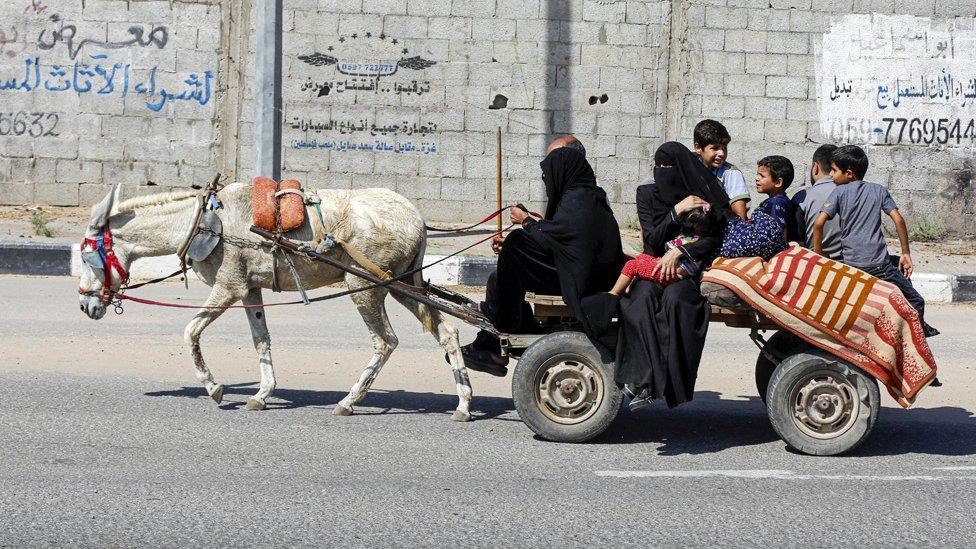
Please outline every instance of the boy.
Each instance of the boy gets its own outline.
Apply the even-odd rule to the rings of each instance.
[[[701,121],[694,127],[693,140],[694,149],[703,164],[712,171],[721,182],[728,196],[731,209],[739,218],[745,220],[747,216],[747,204],[751,199],[750,194],[742,173],[730,163],[726,162],[728,145],[731,140],[730,134],[722,124],[714,120],[706,119]]]
[[[793,195],[792,200],[797,209],[797,224],[802,233],[800,242],[806,247],[812,249],[812,241],[814,224],[821,211],[822,206],[836,186],[830,178],[831,156],[838,147],[832,144],[824,144],[817,148],[812,158],[810,176],[811,185],[799,191]],[[827,222],[824,228],[822,243],[823,255],[837,261],[842,261],[839,224],[836,217]]]
[[[757,172],[755,180],[757,191],[769,197],[757,207],[756,211],[763,211],[778,220],[782,221],[785,239],[787,243],[801,240],[797,221],[795,204],[787,197],[786,192],[793,180],[795,175],[794,167],[790,160],[785,157],[777,155],[771,155],[763,158],[757,162]]]
[[[837,187],[830,194],[814,224],[812,243],[815,253],[822,254],[823,229],[828,220],[838,215],[843,262],[897,286],[908,301],[918,312],[926,337],[938,335],[938,331],[924,322],[924,300],[914,288],[910,280],[913,269],[906,224],[895,203],[885,187],[874,183],[863,181],[869,163],[865,152],[859,146],[849,145],[838,148],[832,155],[830,176]],[[901,249],[901,258],[889,255],[881,228],[881,211],[890,216],[896,227]]]
[[[757,162],[756,187],[759,192],[768,196],[755,210],[751,220],[745,221],[733,218],[729,220],[718,255],[725,258],[744,257],[761,257],[766,260],[789,247],[789,242],[797,239],[798,231],[794,204],[784,193],[794,179],[794,168],[790,160],[782,156],[774,155],[765,157]]]

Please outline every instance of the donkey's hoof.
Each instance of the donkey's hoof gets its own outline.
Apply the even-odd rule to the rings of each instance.
[[[210,396],[217,404],[221,404],[223,398],[224,392],[224,387],[221,383],[215,386],[213,391]]]
[[[459,410],[455,410],[452,416],[452,420],[458,422],[464,422],[471,421],[472,417],[470,413]]]
[[[257,400],[253,398],[249,398],[246,403],[244,409],[250,411],[260,411],[266,409],[266,405],[264,402]]]
[[[348,416],[352,415],[353,411],[351,408],[344,406],[338,403],[333,410],[333,415],[340,416]]]

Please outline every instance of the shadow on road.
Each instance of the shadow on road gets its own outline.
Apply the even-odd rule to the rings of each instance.
[[[731,448],[757,445],[777,441],[778,437],[768,422],[765,406],[757,396],[742,397],[734,400],[721,398],[721,393],[710,391],[696,392],[693,402],[671,409],[660,402],[634,413],[623,411],[615,423],[596,442],[611,444],[655,443],[660,445],[658,455],[708,454]],[[957,407],[905,409],[886,407],[880,411],[878,422],[869,438],[849,455],[862,457],[919,454],[954,456],[976,456],[976,417],[971,411]]]
[[[897,408],[882,408],[878,421],[872,433],[862,446],[855,451],[855,455],[868,456],[882,456],[908,454],[912,453],[951,456],[967,456],[976,455],[976,418],[972,411],[958,407],[944,406],[946,407],[905,409]]]
[[[657,402],[647,408],[631,413],[625,409],[611,427],[597,442],[616,444],[656,443],[661,445],[657,454],[666,456],[708,454],[731,448],[763,444],[778,440],[767,420],[765,406],[758,397],[743,397],[737,400],[721,399],[721,393],[710,391],[698,391],[691,402],[669,410],[663,402]]]
[[[438,414],[451,413],[456,409],[458,400],[456,395],[399,391],[374,390],[370,391],[363,403],[357,406],[355,413],[362,416],[392,414]],[[312,407],[330,408],[346,396],[346,392],[323,390],[309,390],[277,388],[267,405],[267,410],[282,410]],[[501,416],[515,409],[511,398],[475,396],[470,407],[474,419],[497,419],[518,422],[518,418],[502,418]],[[235,409],[243,407],[247,399],[256,392],[257,383],[225,384],[223,409]],[[197,386],[185,386],[177,389],[147,392],[145,396],[164,397],[209,398],[204,388]],[[240,400],[228,401],[227,397],[240,397]]]

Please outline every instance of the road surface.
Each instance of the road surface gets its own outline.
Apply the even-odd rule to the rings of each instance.
[[[757,352],[744,331],[712,325],[694,401],[671,411],[662,405],[620,417],[607,434],[591,444],[565,445],[536,440],[514,412],[508,380],[473,373],[475,422],[460,424],[449,420],[456,403],[452,375],[434,341],[391,299],[389,308],[401,343],[364,404],[350,418],[330,415],[371,355],[366,332],[349,300],[267,311],[279,384],[266,412],[246,412],[242,405],[257,389],[257,365],[243,313],[232,310],[205,333],[203,351],[218,381],[227,385],[224,403],[218,407],[195,380],[181,330],[192,312],[128,304],[125,314],[92,321],[79,312],[74,279],[0,277],[2,348],[0,352],[0,546],[252,546],[528,546],[532,545],[751,546],[976,546],[976,417],[976,307],[931,305],[928,319],[944,334],[931,340],[945,388],[925,390],[914,409],[902,410],[883,392],[883,407],[872,437],[852,455],[828,459],[790,453],[772,431],[753,387],[752,368]],[[206,289],[166,284],[140,291],[142,296],[200,302]],[[268,295],[269,302],[292,296]]]

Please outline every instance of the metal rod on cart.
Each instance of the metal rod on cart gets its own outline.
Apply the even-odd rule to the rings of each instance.
[[[463,312],[432,299],[421,293],[422,289],[396,280],[390,281],[385,281],[358,267],[345,264],[337,260],[301,246],[290,240],[256,226],[251,226],[250,231],[274,242],[284,249],[305,255],[311,258],[325,263],[342,271],[353,274],[374,284],[382,285],[389,289],[392,293],[413,299],[441,312],[450,315],[475,326],[493,333],[498,334],[492,325],[474,315]]]
[[[501,145],[502,143],[501,128],[498,126],[496,136],[496,187],[497,207],[498,211],[502,209],[502,154]],[[497,230],[498,236],[502,236],[502,217],[500,214],[497,219]]]

